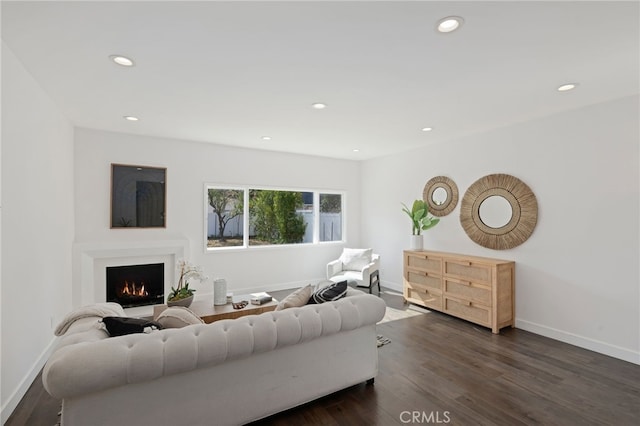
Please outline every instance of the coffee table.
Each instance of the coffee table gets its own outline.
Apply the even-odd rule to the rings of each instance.
[[[247,304],[247,306],[241,309],[234,309],[231,302],[224,305],[213,306],[213,300],[203,300],[195,301],[188,307],[207,324],[220,320],[227,319],[233,319],[248,315],[258,314],[274,310],[278,303],[276,299],[261,305]],[[155,305],[153,308],[153,318],[156,319],[160,313],[169,307],[165,304],[163,305]],[[251,294],[234,296],[235,303],[245,300],[250,303]]]

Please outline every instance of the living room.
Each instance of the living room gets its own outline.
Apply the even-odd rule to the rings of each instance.
[[[410,225],[400,206],[420,197],[428,179],[441,175],[452,177],[462,193],[478,179],[492,173],[508,173],[521,179],[534,191],[539,207],[538,223],[531,237],[518,247],[498,252],[475,244],[460,226],[458,207],[425,235],[424,249],[508,259],[516,262],[516,327],[635,364],[640,364],[639,219],[639,158],[638,3],[575,2],[561,6],[530,4],[537,17],[577,17],[574,30],[549,29],[553,42],[569,48],[568,60],[555,62],[531,46],[527,66],[534,70],[500,88],[500,79],[487,80],[492,72],[504,78],[520,75],[521,49],[511,44],[470,55],[453,81],[438,82],[458,100],[452,104],[398,113],[402,103],[377,106],[368,120],[353,116],[365,136],[348,135],[355,143],[322,144],[312,135],[286,150],[274,148],[286,126],[269,111],[275,92],[299,90],[299,104],[282,108],[317,125],[309,133],[333,134],[324,128],[354,111],[341,104],[339,94],[349,89],[323,86],[303,91],[304,73],[288,75],[292,85],[254,94],[265,120],[243,125],[241,104],[229,106],[237,115],[232,125],[246,142],[246,127],[255,132],[254,140],[235,146],[210,128],[206,141],[196,135],[196,127],[171,119],[172,110],[130,111],[153,104],[156,98],[136,87],[126,86],[128,97],[103,91],[102,86],[117,87],[138,71],[137,79],[154,80],[142,53],[133,70],[119,69],[107,59],[118,50],[93,52],[104,69],[94,74],[64,68],[77,83],[73,93],[47,76],[67,62],[55,56],[88,51],[48,47],[45,33],[36,33],[34,27],[48,28],[56,16],[87,16],[87,23],[108,11],[105,4],[77,6],[71,15],[70,5],[2,2],[2,190],[1,385],[2,423],[6,421],[42,368],[54,344],[53,329],[71,309],[83,305],[79,249],[88,245],[123,248],[183,241],[185,256],[212,277],[225,277],[231,291],[270,291],[294,288],[324,279],[324,266],[346,247],[371,247],[380,254],[382,286],[388,290],[403,290],[402,252],[409,247]],[[233,250],[205,250],[205,187],[208,183],[306,190],[330,190],[344,192],[344,242]],[[167,227],[158,229],[112,229],[109,224],[111,163],[165,167],[167,171]],[[484,18],[501,5],[474,8],[466,3],[451,9],[443,2],[423,20],[427,36],[460,49]],[[455,39],[440,39],[433,28],[437,19],[452,13],[466,17]],[[360,105],[385,101],[357,84],[364,74],[343,73]],[[409,116],[417,128],[389,133],[368,126]],[[341,16],[346,22],[355,12],[385,16],[361,1],[346,13],[326,12],[329,17]],[[189,109],[178,87],[160,95],[177,109]],[[581,83],[573,92],[557,93],[556,86],[571,80]],[[194,284],[201,297],[211,296],[212,282]],[[50,41],[84,39],[80,33],[64,33]],[[381,133],[386,143],[365,145],[371,133]],[[141,130],[147,121],[154,121],[165,133]],[[403,92],[402,73],[388,84]],[[126,49],[126,37],[117,37],[112,49]],[[394,57],[392,51],[372,47],[372,53]],[[126,114],[140,114],[139,123],[122,120]],[[290,16],[309,16],[299,4]],[[318,100],[328,104],[324,111],[310,108]],[[603,29],[600,24],[624,21],[624,25]],[[81,93],[104,102],[83,103]],[[489,114],[500,105],[510,116]],[[541,33],[519,35],[532,43]],[[407,13],[387,5],[397,18]],[[511,5],[510,14],[526,6]],[[418,98],[437,98],[421,91]],[[127,11],[136,17],[133,3]],[[589,42],[574,42],[579,35]],[[274,142],[260,140],[270,134]],[[195,102],[201,95],[189,92]],[[256,91],[259,80],[248,87]],[[432,124],[430,133],[420,128]]]

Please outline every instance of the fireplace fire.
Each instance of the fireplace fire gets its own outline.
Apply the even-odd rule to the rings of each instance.
[[[153,264],[109,267],[106,268],[106,284],[107,302],[116,302],[126,308],[149,305],[159,304],[163,303],[164,297],[164,263]]]
[[[137,285],[135,282],[129,283],[128,281],[124,281],[124,286],[117,290],[119,297],[127,296],[132,297],[144,297],[148,296],[148,292],[145,290],[145,286],[144,281]]]

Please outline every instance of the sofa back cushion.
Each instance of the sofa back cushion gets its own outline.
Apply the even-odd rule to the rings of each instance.
[[[136,333],[146,333],[164,328],[163,326],[157,322],[140,318],[113,316],[108,316],[101,319],[111,337],[121,336]]]
[[[179,328],[195,324],[201,324],[205,322],[195,313],[186,307],[178,306],[173,306],[167,308],[159,314],[156,320],[159,323],[165,328]]]
[[[281,310],[288,308],[295,307],[300,307],[306,305],[310,298],[312,294],[313,290],[313,286],[310,284],[293,292],[279,302],[275,309],[276,311]]]
[[[346,296],[348,287],[347,285],[347,281],[345,280],[328,285],[320,288],[314,292],[308,302],[308,304],[317,304],[327,302],[334,301]]]

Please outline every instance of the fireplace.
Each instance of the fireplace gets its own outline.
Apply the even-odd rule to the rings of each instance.
[[[106,267],[106,302],[117,302],[125,308],[149,305],[161,304],[164,300],[164,263],[156,263],[154,264],[147,264],[123,266],[116,266]]]

